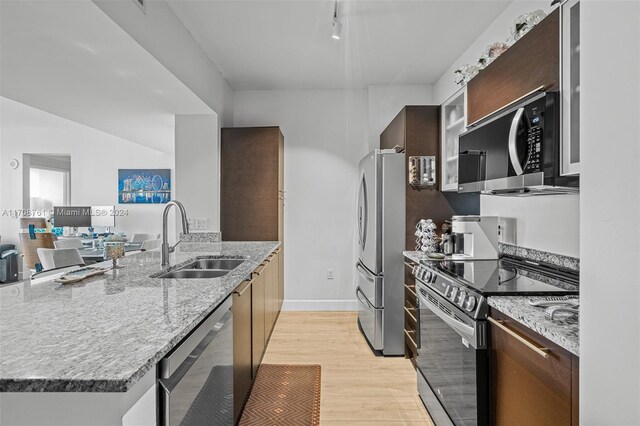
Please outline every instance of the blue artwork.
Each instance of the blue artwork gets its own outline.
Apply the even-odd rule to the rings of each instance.
[[[121,204],[156,204],[167,203],[171,198],[171,169],[118,169],[118,202]]]

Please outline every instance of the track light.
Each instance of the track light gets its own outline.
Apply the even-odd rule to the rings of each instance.
[[[342,23],[339,22],[337,17],[338,1],[336,0],[334,4],[334,12],[332,24],[332,36],[331,36],[333,39],[340,40],[343,26]]]

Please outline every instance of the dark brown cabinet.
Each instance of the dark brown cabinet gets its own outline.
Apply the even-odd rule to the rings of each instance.
[[[252,302],[252,362],[253,376],[254,378],[262,359],[265,348],[265,276],[263,273],[266,268],[266,264],[262,264],[253,275]]]
[[[439,176],[440,164],[440,106],[405,106],[380,135],[380,148],[404,150],[407,162],[405,169],[406,200],[405,217],[405,250],[414,250],[416,245],[415,240],[415,226],[419,220],[430,218],[435,222],[439,229],[442,224],[456,214],[479,214],[479,194],[469,194],[445,193],[440,192]],[[434,187],[416,189],[409,184],[408,175],[408,161],[410,156],[432,156],[436,157],[437,183]]]
[[[411,261],[406,259],[404,269],[404,278],[405,276],[404,287],[405,298],[404,309],[405,358],[409,358],[413,361],[417,355],[417,335],[419,327],[419,317],[417,299],[417,295],[415,285],[415,279],[412,273],[413,267],[416,265]]]
[[[556,426],[578,424],[577,395],[578,358],[555,344],[507,316],[492,309],[490,313],[489,326],[490,341],[491,399],[491,413],[492,423],[496,425],[552,425]]]
[[[232,309],[234,320],[233,342],[234,382],[234,417],[236,421],[239,417],[250,389],[253,375],[252,360],[252,285],[253,281],[245,281],[238,286],[233,295]]]
[[[253,127],[251,128],[223,128],[221,136],[221,228],[223,241],[284,241],[284,137],[278,127]]]
[[[559,9],[556,9],[483,70],[467,84],[467,121],[470,125],[526,95],[541,88],[546,91],[558,91],[560,86],[560,24]]]

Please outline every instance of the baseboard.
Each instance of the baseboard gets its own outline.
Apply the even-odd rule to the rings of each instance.
[[[356,300],[284,300],[282,310],[287,311],[358,311],[358,305]]]

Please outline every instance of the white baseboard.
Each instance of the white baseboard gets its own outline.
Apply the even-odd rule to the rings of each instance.
[[[284,300],[282,310],[287,311],[358,311],[358,305],[356,300]]]

